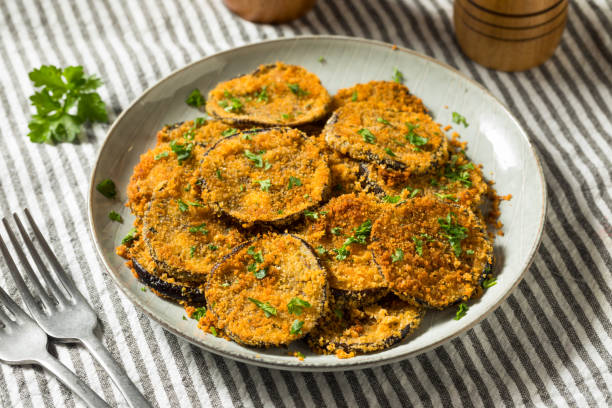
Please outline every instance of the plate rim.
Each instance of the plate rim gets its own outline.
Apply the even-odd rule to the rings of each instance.
[[[541,243],[548,205],[546,180],[537,150],[520,122],[504,103],[481,84],[453,67],[434,58],[410,49],[381,41],[359,37],[335,35],[301,35],[297,36],[277,38],[245,44],[202,57],[173,71],[150,86],[131,102],[129,106],[120,113],[108,130],[97,154],[96,160],[91,172],[87,200],[89,231],[98,255],[115,284],[132,303],[166,330],[211,353],[234,360],[266,368],[306,372],[324,372],[363,369],[392,363],[427,352],[470,330],[492,313],[512,294],[525,275],[533,262],[538,249]],[[338,359],[332,364],[310,364],[296,359],[296,364],[266,361],[263,354],[258,358],[248,358],[204,344],[196,338],[180,331],[163,321],[153,313],[121,282],[106,258],[97,237],[97,231],[94,223],[92,198],[95,194],[95,182],[101,157],[116,127],[127,114],[139,105],[140,101],[162,83],[197,64],[209,59],[238,50],[278,42],[293,42],[302,40],[337,40],[353,42],[380,47],[390,48],[396,52],[402,52],[424,59],[452,72],[478,88],[500,105],[509,118],[516,124],[535,161],[542,190],[542,203],[540,220],[537,230],[537,239],[528,255],[526,264],[515,282],[498,301],[468,325],[426,347],[413,351],[372,361],[350,363],[352,359]]]

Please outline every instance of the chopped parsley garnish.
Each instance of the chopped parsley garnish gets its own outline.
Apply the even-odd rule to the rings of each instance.
[[[331,233],[334,235],[340,235],[341,233],[341,227],[335,227],[331,229]]]
[[[141,287],[141,291],[143,292],[147,292],[147,288],[145,287]]]
[[[312,307],[310,303],[298,297],[294,297],[288,302],[287,306],[289,313],[294,314],[300,316],[303,312],[303,308],[308,308]]]
[[[422,190],[418,188],[413,188],[408,186],[404,188],[410,192],[409,198],[413,198]]]
[[[209,244],[208,247],[211,251],[216,251],[218,248],[219,247],[213,244]]]
[[[204,234],[204,235],[208,233],[208,231],[206,228],[206,223],[202,223],[201,225],[189,227],[189,232],[192,233],[199,233]]]
[[[190,249],[190,258],[193,258],[195,254],[196,248],[196,246],[191,246]]]
[[[497,284],[496,278],[494,277],[490,277],[490,278],[483,281],[482,284],[483,288],[489,288]]]
[[[267,180],[256,180],[254,181],[260,185],[261,192],[262,191],[269,192],[269,188],[271,187],[271,183],[269,179],[265,179]]]
[[[295,186],[302,186],[302,183],[300,179],[296,177],[292,176],[290,176],[289,178],[288,187],[286,188],[290,189],[294,187]]]
[[[469,125],[467,122],[465,117],[460,114],[456,112],[452,112],[452,121],[457,124],[463,124],[463,126],[467,128]]]
[[[218,334],[216,328],[213,326],[211,326],[210,329],[211,334],[216,337],[218,336]]]
[[[458,309],[455,316],[454,320],[459,320],[466,315],[466,311],[467,312],[469,308],[466,303],[461,303],[460,305],[459,303]]]
[[[319,214],[316,212],[311,211],[307,210],[304,210],[303,215],[304,213],[304,216],[314,219],[318,219],[319,218]]]
[[[375,144],[376,140],[376,138],[372,132],[365,128],[360,129],[356,132],[361,135],[364,141],[370,144]]]
[[[28,125],[29,131],[28,135],[31,141],[36,143],[51,142],[56,143],[73,142],[81,131],[81,126],[86,122],[106,122],[108,119],[106,107],[99,94],[93,91],[103,85],[102,81],[94,75],[85,75],[82,66],[69,66],[63,69],[50,65],[44,65],[28,73],[34,87],[41,88],[29,98],[36,112],[32,117]]]
[[[401,198],[399,195],[393,196],[386,195],[383,199],[384,202],[388,203],[395,204],[399,202]]]
[[[448,239],[456,257],[460,256],[462,252],[461,243],[462,240],[468,237],[467,228],[460,225],[453,219],[454,213],[450,212],[445,218],[438,218],[438,222],[441,228],[445,232],[443,236]]]
[[[384,148],[385,153],[390,156],[395,157],[396,157],[396,155],[390,148],[386,147],[387,148]]]
[[[428,138],[422,137],[417,135],[413,130],[408,130],[410,131],[406,134],[404,136],[408,142],[414,146],[420,147],[426,145],[428,141]]]
[[[224,94],[225,99],[218,102],[218,105],[222,107],[225,111],[229,112],[238,113],[242,111],[243,105],[241,101],[235,97],[229,92],[225,91]]]
[[[393,72],[392,79],[397,83],[403,83],[404,79],[404,77],[401,71],[400,72],[396,66],[393,70]]]
[[[215,172],[216,177],[220,180],[224,180],[223,179],[220,169],[216,169]]]
[[[355,90],[352,94],[351,100],[353,101],[357,101],[358,97],[358,92],[356,91]]]
[[[263,153],[264,155],[265,151],[261,151],[258,153],[254,153],[250,151],[247,148],[244,153],[245,156],[254,163],[255,167],[259,168],[263,168],[264,166]]]
[[[263,86],[261,90],[255,93],[255,97],[258,102],[266,102],[266,104],[269,100],[269,97],[267,93],[267,85],[265,86]]]
[[[272,305],[267,302],[262,302],[256,299],[250,297],[246,298],[253,303],[262,310],[263,310],[266,317],[269,318],[270,316],[274,316],[278,315],[276,310]]]
[[[206,123],[206,118],[204,117],[196,117],[194,120],[194,124],[192,128],[194,130],[202,126]]]
[[[199,108],[205,104],[205,100],[200,91],[196,88],[189,94],[185,101],[186,104],[195,108]]]
[[[322,56],[321,55],[318,59],[319,62],[322,63],[326,62],[326,59]]]
[[[328,251],[321,245],[316,248],[317,253],[321,254],[322,255],[326,253]]]
[[[402,260],[403,260],[404,254],[403,250],[399,248],[397,248],[391,255],[392,264],[393,263],[398,262]]]
[[[465,164],[459,165],[455,165],[458,159],[458,155],[452,155],[448,165],[445,167],[445,171],[444,176],[448,179],[453,181],[457,181],[461,183],[467,187],[471,187],[472,183],[468,169],[473,171],[474,167],[473,163],[469,162]]]
[[[474,250],[469,249],[464,252],[468,255],[472,255],[474,254]]]
[[[250,246],[246,252],[253,257],[254,263],[248,265],[247,269],[250,273],[251,271],[257,279],[263,279],[267,274],[267,269],[265,268],[258,269],[259,264],[264,262],[262,251],[255,252],[255,246]]]
[[[381,117],[378,117],[377,120],[377,122],[382,123],[389,126],[392,126],[390,122],[385,119]]]
[[[334,309],[334,311],[333,311],[335,315],[338,319],[342,319],[343,317],[343,310],[341,309]]]
[[[301,334],[301,330],[304,324],[304,322],[300,320],[297,319],[293,321],[293,322],[290,329],[290,334],[296,335],[297,334]]]
[[[304,354],[299,351],[296,351],[295,354],[299,359],[303,359],[305,358]]]
[[[442,200],[447,199],[456,202],[458,202],[459,199],[454,195],[452,194],[446,194],[434,193],[435,196]]]
[[[190,317],[195,320],[199,320],[206,315],[207,310],[206,307],[203,306],[203,307],[196,308]]]
[[[353,243],[365,244],[370,235],[372,226],[371,220],[367,220],[361,224],[361,225],[354,229],[354,234],[346,239],[341,248],[333,249],[336,254],[336,260],[345,260],[350,253],[347,247]]]
[[[118,213],[114,211],[110,211],[109,215],[108,215],[110,220],[115,221],[121,223],[123,223],[123,219],[121,215]]]
[[[168,151],[164,151],[154,156],[154,160],[159,160],[163,158],[168,157],[169,153]]]
[[[179,210],[182,212],[184,212],[188,210],[189,208],[188,204],[183,201],[180,199],[177,200]]]
[[[96,185],[96,190],[99,192],[104,196],[111,199],[115,197],[116,195],[116,187],[114,182],[110,179],[105,179]]]
[[[239,130],[234,128],[230,128],[225,130],[220,134],[225,137],[233,135],[239,132]]]
[[[180,164],[189,158],[192,152],[194,145],[193,143],[188,143],[183,145],[178,143],[177,140],[173,140],[170,142],[170,146],[173,152],[177,155],[178,163]]]
[[[126,244],[131,243],[136,238],[137,234],[137,227],[136,229],[135,227],[131,229],[122,240],[121,243],[125,245]]]
[[[423,255],[423,246],[424,242],[430,242],[434,240],[429,234],[421,234],[417,237],[412,237],[413,242],[414,240],[415,246],[415,250],[418,255],[421,256]]]
[[[293,93],[299,97],[305,96],[309,93],[298,86],[300,85],[296,84],[289,84],[291,83],[287,84],[292,93]]]

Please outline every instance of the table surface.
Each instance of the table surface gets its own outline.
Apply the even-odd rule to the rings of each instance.
[[[256,25],[243,21],[225,9],[220,0],[71,0],[67,1],[5,0],[0,10],[0,136],[0,214],[7,215],[28,206],[59,257],[99,314],[105,344],[154,406],[397,406],[403,404],[430,406],[606,406],[612,404],[612,279],[611,172],[612,142],[612,5],[609,0],[571,2],[566,31],[554,56],[542,66],[523,73],[505,73],[488,70],[470,61],[459,51],[452,29],[452,2],[441,0],[352,0],[322,0],[304,18],[282,26]],[[513,111],[527,131],[540,154],[549,193],[549,203],[542,243],[534,262],[515,292],[481,324],[445,345],[402,362],[373,369],[322,374],[294,373],[259,368],[228,360],[203,351],[169,333],[138,311],[116,288],[97,257],[88,229],[86,206],[89,176],[109,124],[88,127],[85,142],[55,146],[31,144],[26,136],[31,109],[27,98],[34,91],[26,73],[42,64],[83,65],[86,72],[99,74],[106,83],[100,92],[107,104],[111,123],[141,92],[175,69],[200,58],[228,48],[265,39],[305,34],[337,34],[377,39],[410,48],[446,62],[487,87]],[[0,406],[82,406],[81,402],[41,368],[0,366]],[[82,347],[58,345],[51,350],[114,407],[125,404],[105,373]],[[0,285],[18,299],[15,288],[0,260]]]

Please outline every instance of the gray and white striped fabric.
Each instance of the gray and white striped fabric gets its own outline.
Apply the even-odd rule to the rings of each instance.
[[[584,0],[571,2],[567,27],[555,55],[543,65],[527,72],[510,74],[488,70],[470,61],[459,51],[452,29],[452,2],[447,0],[320,0],[316,8],[300,20],[281,26],[255,25],[239,19],[216,0],[2,0],[0,12],[0,216],[28,206],[53,246],[97,311],[102,323],[105,344],[156,407],[232,406],[542,406],[612,406],[612,261],[611,189],[612,125],[612,3],[608,0]],[[540,153],[549,192],[549,204],[542,245],[524,280],[510,298],[483,322],[465,334],[425,354],[380,368],[324,374],[294,373],[257,368],[209,354],[168,333],[136,309],[115,286],[97,258],[88,230],[86,204],[89,174],[109,125],[89,127],[85,143],[53,146],[31,144],[26,136],[31,111],[27,97],[34,92],[26,73],[42,64],[83,65],[88,73],[98,73],[106,82],[100,93],[109,106],[111,121],[151,84],[185,64],[224,49],[269,38],[321,33],[373,38],[411,48],[452,65],[484,85],[509,106],[527,130]],[[81,402],[41,368],[0,366],[0,406],[49,407],[82,406]],[[103,371],[81,347],[55,346],[58,357],[112,405],[123,406],[123,400]],[[17,298],[16,290],[0,260],[0,285]]]

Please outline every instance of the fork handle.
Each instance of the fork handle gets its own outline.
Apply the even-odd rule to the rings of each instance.
[[[46,353],[45,355],[38,357],[36,361],[42,366],[50,372],[62,382],[71,390],[81,398],[88,406],[96,408],[109,408],[108,404],[100,397],[83,381],[58,360],[50,354]]]
[[[82,343],[99,362],[109,375],[112,380],[121,392],[130,407],[135,408],[146,407],[150,407],[149,402],[145,399],[141,393],[123,370],[112,357],[101,341],[92,332],[89,336],[80,338]]]

